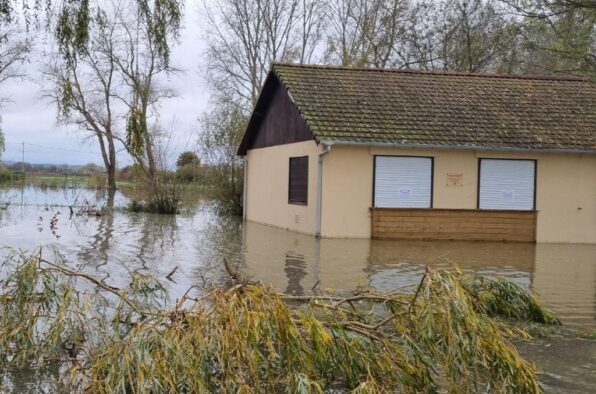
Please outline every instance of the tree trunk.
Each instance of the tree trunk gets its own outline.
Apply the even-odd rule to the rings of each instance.
[[[115,187],[113,188],[110,187],[108,190],[107,208],[111,209],[114,207],[115,195],[116,190]]]
[[[112,164],[107,168],[108,188],[110,190],[116,190],[115,168],[115,167],[116,166]]]
[[[157,173],[156,166],[151,138],[148,132],[146,134],[146,151],[148,170],[150,178],[151,183],[154,189],[158,188],[157,187]]]
[[[109,166],[107,167],[108,187],[111,190],[116,190],[116,154],[114,142],[113,138],[111,133],[107,133],[108,144],[109,160]]]

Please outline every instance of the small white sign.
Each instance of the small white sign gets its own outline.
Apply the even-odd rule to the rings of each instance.
[[[505,202],[509,202],[513,200],[513,191],[511,190],[502,190],[501,193],[501,201]]]
[[[402,198],[410,198],[411,196],[411,189],[409,188],[400,188],[399,193],[399,197]]]

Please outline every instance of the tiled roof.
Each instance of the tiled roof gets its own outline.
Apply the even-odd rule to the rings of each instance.
[[[541,77],[429,72],[389,69],[364,69],[284,64],[273,64],[273,71],[287,88],[318,142],[371,143],[389,143],[418,146],[473,147],[493,149],[566,150],[596,152],[596,85],[586,79],[560,79]]]

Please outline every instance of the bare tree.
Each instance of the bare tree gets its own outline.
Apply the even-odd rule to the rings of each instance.
[[[382,0],[331,0],[326,17],[329,22],[327,55],[328,61],[346,66],[350,65],[383,67],[399,63],[396,54],[410,6],[408,1]]]
[[[596,2],[592,0],[537,0],[530,2],[515,0],[500,0],[510,14],[519,19],[519,30],[521,38],[518,43],[516,57],[512,62],[518,68],[514,71],[520,72],[577,74],[587,74],[596,79]]]
[[[30,41],[17,37],[17,32],[13,30],[7,30],[5,31],[0,31],[0,84],[12,78],[21,78],[25,76],[21,67],[25,60],[30,50]]]
[[[396,52],[403,67],[431,70],[448,70],[472,72],[495,71],[504,69],[517,37],[516,22],[495,6],[495,2],[484,0],[444,0],[442,1],[418,1],[410,12],[401,38],[400,49]]]
[[[116,143],[121,143],[147,175],[154,190],[157,188],[157,161],[155,151],[155,132],[159,130],[158,107],[159,101],[174,94],[171,90],[161,85],[163,75],[173,71],[169,61],[169,47],[176,39],[179,26],[179,15],[175,14],[169,19],[160,14],[165,4],[177,4],[176,0],[163,0],[150,7],[146,4],[142,7],[134,7],[139,3],[135,0],[116,0],[112,2],[94,2],[88,10],[94,17],[87,19],[85,45],[70,44],[69,39],[60,48],[60,55],[55,58],[49,68],[48,74],[53,82],[54,90],[49,95],[58,106],[60,120],[87,132],[98,142],[107,173],[110,187],[115,189]],[[57,37],[70,36],[76,31],[79,20],[70,18],[67,14],[61,14]]]
[[[298,58],[300,63],[311,63],[315,58],[315,53],[321,44],[323,37],[325,22],[324,14],[326,5],[322,2],[317,0],[301,0],[299,11],[299,20],[298,18],[299,28],[298,32],[299,40],[299,54]]]
[[[128,109],[125,146],[134,159],[148,174],[153,187],[157,188],[157,175],[158,169],[155,150],[155,143],[153,130],[159,130],[158,105],[163,99],[174,97],[176,92],[161,83],[168,75],[177,71],[169,62],[169,53],[164,53],[156,37],[159,33],[169,35],[169,43],[176,37],[178,29],[175,24],[180,22],[172,21],[172,26],[160,31],[160,20],[154,17],[156,10],[149,12],[139,11],[135,13],[121,14],[117,16],[120,32],[119,43],[113,55],[113,59],[123,83],[126,87],[125,93],[117,95],[119,99]]]
[[[114,56],[117,37],[117,25],[113,16],[121,11],[117,7],[108,12],[99,8],[91,21],[93,25],[90,31],[89,44],[79,49],[70,47],[67,56],[68,62],[61,56],[55,56],[48,65],[46,73],[53,86],[47,93],[48,97],[58,105],[58,118],[62,123],[74,125],[98,143],[107,175],[109,189],[116,189],[116,143],[123,138],[117,132],[119,121],[124,115],[113,97],[119,93],[119,81]]]
[[[206,180],[210,185],[215,198],[219,203],[220,210],[224,213],[239,215],[242,213],[243,167],[243,161],[237,154],[237,149],[247,124],[248,118],[235,103],[225,99],[220,99],[213,107],[211,111],[204,114],[200,119],[201,131],[198,140],[201,155],[208,174]]]
[[[214,91],[233,96],[247,110],[255,103],[267,72],[272,61],[312,61],[316,46],[320,43],[322,24],[318,13],[322,6],[314,0],[213,0],[205,3],[207,53],[208,59],[208,79]]]
[[[442,42],[443,54],[443,69],[472,72],[493,71],[498,69],[503,56],[511,46],[516,32],[512,24],[490,1],[482,0],[472,0],[466,1],[452,0],[446,2],[443,11],[447,28]]]
[[[21,38],[17,31],[6,26],[10,22],[2,18],[3,11],[0,9],[0,86],[7,81],[11,79],[25,77],[22,67],[30,50],[30,44],[28,40]],[[1,128],[2,119],[0,115],[0,157],[5,147],[5,138]],[[8,99],[0,95],[0,111],[2,102]]]

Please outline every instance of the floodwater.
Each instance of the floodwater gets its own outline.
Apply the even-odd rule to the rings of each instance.
[[[426,266],[449,267],[457,265],[465,271],[508,278],[539,293],[541,300],[561,318],[566,328],[559,334],[520,345],[521,352],[538,365],[546,392],[596,392],[596,340],[581,339],[581,333],[596,334],[596,245],[578,245],[463,242],[421,242],[327,239],[317,240],[312,237],[257,224],[218,217],[209,208],[209,203],[195,195],[185,199],[181,215],[167,216],[128,213],[119,209],[103,217],[77,213],[82,205],[99,209],[107,203],[108,196],[103,192],[79,189],[44,189],[25,187],[0,189],[0,246],[20,250],[32,250],[42,245],[47,258],[58,250],[74,268],[97,276],[116,286],[126,284],[132,271],[150,272],[161,278],[173,297],[179,296],[191,286],[225,278],[222,263],[224,258],[241,269],[248,276],[271,283],[280,290],[292,294],[308,294],[313,288],[346,290],[361,287],[370,287],[378,290],[411,289],[418,283]],[[124,207],[128,202],[126,195],[118,192],[114,199],[114,207]],[[170,281],[165,277],[178,266]],[[0,249],[0,255],[10,253],[10,249]],[[50,224],[51,218],[58,218],[55,227]],[[69,206],[74,206],[72,216]]]

